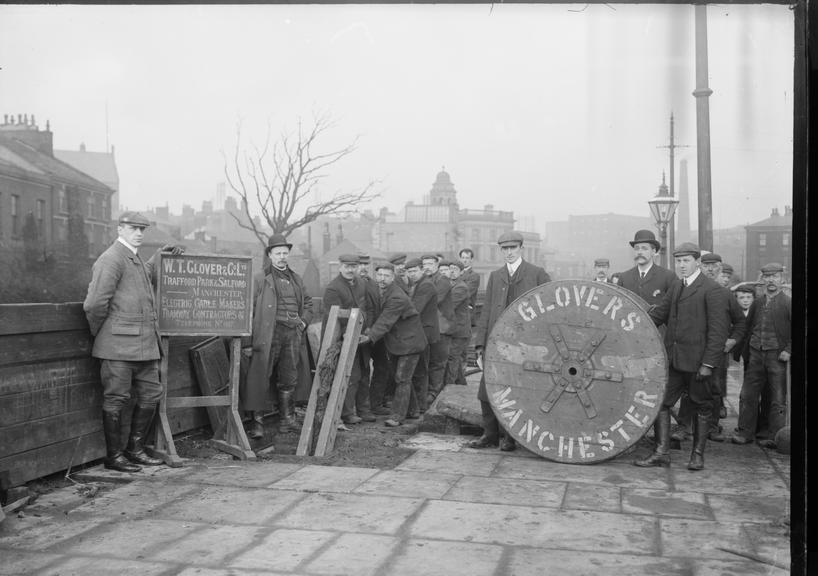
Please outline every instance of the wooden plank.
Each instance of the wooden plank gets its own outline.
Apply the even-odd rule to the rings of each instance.
[[[296,455],[306,456],[311,454],[314,430],[316,422],[316,411],[320,386],[320,378],[319,369],[325,360],[327,351],[338,338],[340,333],[338,318],[339,306],[335,305],[330,308],[327,320],[327,327],[325,331],[323,341],[319,348],[318,359],[316,363],[316,369],[310,393],[304,422],[302,426],[301,433],[296,451]],[[320,324],[317,332],[316,339],[320,334]]]
[[[6,304],[0,305],[0,335],[23,334],[46,332],[80,330],[89,331],[88,324],[81,303],[53,304]]]
[[[218,394],[223,394],[229,389],[230,367],[223,340],[219,337],[213,337],[190,348],[189,352],[193,366],[200,392],[204,396],[214,396]],[[226,416],[225,411],[214,408],[210,406],[207,411],[211,426],[214,431],[221,428],[225,424]],[[173,405],[169,403],[169,407]]]
[[[56,359],[52,361],[4,366],[0,366],[0,402],[4,401],[7,395],[44,390],[77,382],[99,380],[99,362],[89,356],[64,359]]]
[[[41,447],[101,430],[102,426],[101,412],[99,407],[93,406],[76,411],[65,413],[42,419],[29,421],[2,429],[0,435],[0,459],[16,454],[35,450]]]
[[[0,365],[32,363],[54,360],[81,357],[89,357],[92,349],[92,338],[88,330],[73,330],[67,331],[38,333],[0,336]]]
[[[97,431],[89,434],[66,440],[34,450],[0,459],[0,472],[7,471],[9,479],[9,487],[19,486],[31,480],[64,470],[70,466],[74,467],[105,457],[105,441],[102,431]]]
[[[233,338],[231,345],[230,386],[230,408],[227,415],[226,426],[217,430],[214,440],[214,446],[227,452],[241,459],[256,460],[256,455],[252,450],[238,412],[241,347],[241,338]]]
[[[167,408],[179,409],[180,408],[191,408],[200,407],[215,408],[219,407],[230,406],[230,396],[193,396],[191,397],[167,397]]]
[[[101,410],[102,398],[102,391],[99,381],[94,381],[70,383],[62,386],[8,395],[0,398],[0,437],[5,428],[16,424],[45,418],[89,407],[94,407]]]
[[[337,425],[341,412],[353,364],[355,360],[359,337],[362,329],[362,316],[359,309],[353,308],[350,312],[348,321],[329,398],[327,404],[319,435],[314,452],[314,456],[322,457],[331,452],[337,432]]]

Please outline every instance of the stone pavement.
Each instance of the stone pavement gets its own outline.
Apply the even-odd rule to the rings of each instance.
[[[708,444],[705,470],[694,474],[686,469],[690,441],[674,452],[671,468],[642,469],[630,465],[635,453],[594,465],[555,464],[518,449],[514,454],[465,448],[468,437],[419,433],[408,444],[417,451],[392,470],[277,462],[199,461],[179,469],[155,468],[88,499],[71,486],[46,495],[0,524],[0,574],[75,575],[189,575],[218,576],[251,574],[437,576],[650,575],[785,575],[789,564],[789,531],[780,521],[789,511],[789,457],[754,445]],[[728,433],[735,424],[735,389],[732,393]]]

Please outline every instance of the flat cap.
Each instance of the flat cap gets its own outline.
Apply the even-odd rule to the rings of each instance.
[[[762,274],[772,274],[782,272],[785,270],[782,264],[773,262],[774,263],[769,263],[763,266],[760,270]]]
[[[407,255],[405,254],[397,254],[389,258],[389,262],[395,265],[399,265],[404,263],[407,259]]]
[[[727,263],[723,263],[722,266],[722,273],[726,273],[731,274],[734,272],[734,268],[729,264]]]
[[[407,269],[415,267],[421,267],[422,263],[421,259],[417,258],[413,258],[408,260],[405,264],[405,268]]]
[[[609,259],[605,258],[598,258],[600,259],[595,259],[594,264],[595,267],[606,267],[610,266],[610,264]]]
[[[673,253],[674,258],[675,257],[687,255],[693,255],[697,259],[699,258],[701,253],[699,247],[695,244],[691,242],[686,242],[676,247]]]
[[[502,234],[498,239],[498,245],[503,246],[512,244],[516,244],[523,245],[523,238],[522,234],[516,231],[509,231]]]
[[[339,256],[339,262],[345,264],[359,264],[359,256],[355,254],[343,254]]]
[[[709,253],[702,254],[700,259],[702,263],[718,263],[722,262],[722,257],[718,254],[711,252],[707,252]]]
[[[438,266],[445,267],[451,266],[452,263],[453,262],[447,259],[441,259]]]
[[[755,286],[749,283],[743,283],[734,287],[733,290],[735,292],[749,293],[755,295],[756,291]]]
[[[394,272],[395,267],[391,262],[381,261],[380,261],[375,264],[375,270],[386,269]]]
[[[420,257],[420,261],[427,260],[433,260],[437,261],[438,260],[438,256],[431,254],[425,254]]]
[[[358,256],[358,260],[360,264],[366,264],[370,263],[370,257],[368,254],[364,253],[359,253]]]
[[[459,261],[454,260],[449,262],[449,266],[452,267],[456,267],[460,270],[462,271],[464,269],[464,265]]]
[[[142,215],[138,212],[132,211],[128,211],[123,213],[119,216],[118,223],[121,224],[129,224],[133,226],[146,227],[150,226],[150,221],[146,217]]]

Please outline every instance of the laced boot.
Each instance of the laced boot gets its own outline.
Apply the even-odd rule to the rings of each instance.
[[[104,461],[105,468],[127,473],[140,472],[141,467],[130,463],[123,454],[121,448],[121,409],[112,411],[103,410],[103,427],[106,444],[106,457]]]
[[[708,433],[710,426],[710,416],[698,414],[694,423],[694,429],[693,448],[687,469],[695,471],[704,469],[704,461],[703,457],[708,437]]]
[[[293,391],[279,391],[279,422],[278,429],[279,433],[289,433],[295,424],[294,413],[294,406]]]
[[[499,442],[499,430],[498,423],[488,402],[481,401],[481,407],[484,433],[480,438],[470,441],[467,445],[468,447],[480,449],[488,447],[497,447]]]
[[[137,404],[134,408],[131,423],[131,427],[128,444],[124,453],[125,457],[130,461],[136,464],[151,466],[163,464],[163,460],[151,457],[144,451],[144,440],[153,419],[156,406],[144,407]]]
[[[655,429],[656,429],[657,443],[654,452],[646,459],[633,461],[633,464],[640,467],[665,466],[669,466],[670,462],[670,411],[664,406],[660,411],[657,417]]]

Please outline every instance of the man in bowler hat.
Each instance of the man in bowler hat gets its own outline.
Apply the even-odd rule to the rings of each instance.
[[[661,247],[653,232],[649,230],[640,230],[635,233],[633,240],[629,242],[633,250],[634,267],[620,273],[615,276],[618,285],[635,293],[642,298],[648,306],[658,305],[678,279],[674,272],[655,264],[654,260]]]
[[[123,472],[138,472],[142,465],[150,466],[162,464],[161,460],[150,457],[144,450],[144,441],[162,394],[162,388],[159,377],[160,340],[154,291],[158,275],[157,252],[145,263],[137,252],[143,242],[145,229],[151,224],[147,218],[137,212],[128,211],[121,214],[118,220],[118,239],[94,262],[91,279],[83,306],[94,339],[92,355],[101,360],[101,382],[103,390],[103,428],[106,444],[104,467]],[[136,401],[132,415],[127,447],[122,451],[121,425],[122,413],[133,392]],[[161,251],[179,255],[185,250],[180,246],[165,245]]]

